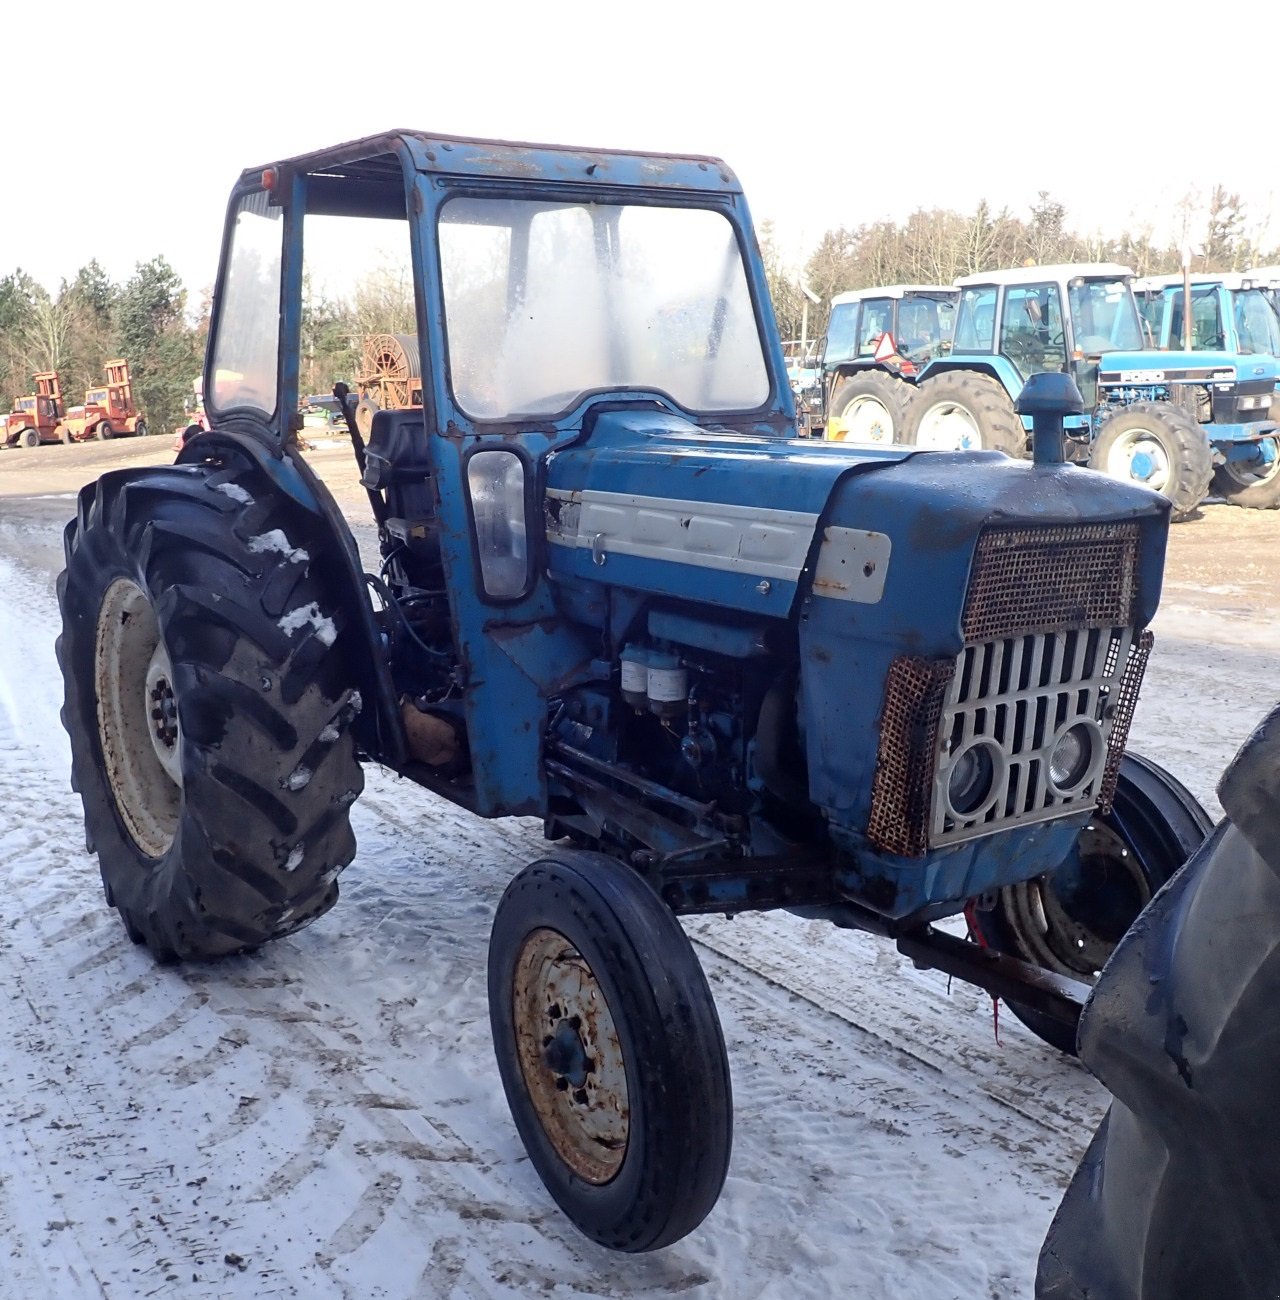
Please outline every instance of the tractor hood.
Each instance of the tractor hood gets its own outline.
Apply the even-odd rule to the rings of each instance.
[[[838,481],[846,475],[874,472],[913,456],[909,447],[851,449],[847,444],[764,438],[702,428],[673,414],[652,410],[598,410],[583,442],[549,457],[546,507],[552,571],[637,589],[707,601],[720,606],[785,618],[790,613],[820,520]]]
[[[855,611],[862,636],[911,638],[913,653],[956,653],[965,580],[979,533],[990,524],[1027,521],[1047,525],[1139,518],[1150,520],[1152,590],[1144,595],[1143,622],[1153,613],[1162,565],[1165,505],[1159,495],[1074,466],[1038,466],[993,452],[918,452],[909,447],[855,448],[847,444],[759,438],[703,429],[659,410],[600,412],[583,441],[548,458],[546,518],[551,572],[785,619],[800,595],[825,596],[845,611]],[[938,602],[954,606],[954,617],[938,618]],[[927,648],[920,640],[932,628]]]
[[[1274,379],[1280,374],[1280,365],[1274,357],[1260,355],[1241,355],[1218,351],[1180,351],[1161,351],[1109,352],[1100,357],[1098,382],[1103,383],[1232,382]]]

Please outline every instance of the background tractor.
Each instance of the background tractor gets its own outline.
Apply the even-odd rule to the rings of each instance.
[[[947,286],[900,285],[844,292],[833,297],[822,355],[821,405],[809,424],[828,440],[885,444],[903,441],[905,409],[914,391],[911,382],[921,369],[943,352],[951,336],[957,291]]]
[[[1280,320],[1268,282],[1249,273],[1196,273],[1161,276],[1145,277],[1132,282],[1139,308],[1158,348],[1194,351],[1224,351],[1240,358],[1262,357],[1280,361]],[[1230,503],[1261,508],[1280,507],[1280,460],[1275,439],[1266,439],[1255,447],[1247,443],[1232,444],[1214,469],[1213,490]],[[1280,418],[1280,398],[1272,396],[1267,415],[1272,422]],[[1185,309],[1188,281],[1190,286],[1191,313]],[[1228,404],[1229,394],[1214,399]],[[1230,419],[1229,409],[1222,418]]]
[[[122,434],[145,436],[147,429],[145,420],[134,401],[128,362],[121,358],[104,362],[105,385],[87,390],[83,405],[69,408],[58,424],[56,435],[64,444],[93,438],[106,440]]]
[[[34,376],[36,393],[15,399],[13,409],[9,415],[6,428],[6,446],[37,447],[43,442],[58,442],[57,428],[64,415],[59,379],[56,372],[42,372]]]
[[[782,908],[893,940],[904,954],[1011,999],[1034,1026],[1069,1048],[1089,982],[1125,924],[1199,843],[1198,810],[1176,783],[1124,752],[1157,606],[1170,508],[1158,494],[1065,464],[1061,414],[1079,399],[1063,375],[1034,380],[1021,404],[1037,420],[1034,461],[801,440],[757,243],[736,177],[717,159],[516,145],[399,131],[247,170],[232,190],[203,380],[209,430],[192,435],[173,466],[114,471],[84,489],[66,531],[59,648],[73,774],[107,896],[131,936],[163,961],[219,958],[297,931],[330,909],[356,847],[349,820],[366,761],[379,763],[481,817],[539,817],[549,846],[497,900],[487,971],[494,1052],[515,1125],[550,1195],[593,1240],[626,1252],[663,1247],[695,1228],[716,1202],[728,1165],[733,1120],[729,1068],[714,1001],[678,916]],[[374,412],[366,442],[344,385],[337,387],[378,538],[370,571],[332,497],[288,441],[297,410],[307,231],[314,215],[379,244],[397,220],[412,271],[423,368],[420,405]],[[932,922],[966,912],[986,943],[967,942]]]
[[[904,440],[920,447],[983,447],[1025,456],[1031,420],[1016,414],[1013,404],[1025,381],[1035,374],[1065,372],[1074,378],[1084,398],[1084,412],[1067,420],[1070,456],[1117,478],[1146,485],[1169,499],[1175,520],[1186,516],[1205,498],[1216,465],[1231,464],[1233,473],[1263,475],[1275,459],[1276,426],[1268,417],[1280,367],[1273,357],[1224,351],[1154,351],[1136,307],[1128,267],[1106,263],[1026,267],[962,277],[951,350],[922,369],[905,423]],[[1238,505],[1260,504],[1255,498],[1235,496]]]

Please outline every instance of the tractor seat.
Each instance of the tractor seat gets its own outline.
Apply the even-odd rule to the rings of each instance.
[[[384,490],[396,484],[424,481],[433,472],[427,456],[425,421],[421,408],[404,410],[378,410],[374,412],[361,480],[366,489]]]

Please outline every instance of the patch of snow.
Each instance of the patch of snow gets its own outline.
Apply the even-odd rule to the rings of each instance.
[[[326,646],[330,646],[336,641],[337,629],[332,620],[322,614],[316,601],[296,608],[285,615],[278,621],[278,625],[288,636],[308,625],[312,626],[318,639]]]
[[[333,724],[329,724],[319,733],[318,740],[321,743],[330,744],[334,742],[339,738],[341,733],[339,728]]]
[[[283,531],[275,529],[249,539],[248,546],[251,553],[278,552],[292,562],[304,563],[309,560],[309,554],[304,550],[292,547]]]
[[[303,789],[310,781],[313,774],[309,768],[300,765],[291,772],[284,782],[284,787],[293,793]]]
[[[254,499],[244,488],[237,484],[228,482],[217,485],[216,490],[243,505],[251,505]]]
[[[301,865],[304,855],[304,849],[302,845],[298,844],[293,848],[285,862],[283,868],[287,872],[293,872]]]

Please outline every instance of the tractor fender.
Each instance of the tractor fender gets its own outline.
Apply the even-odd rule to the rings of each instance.
[[[403,765],[407,752],[404,731],[379,627],[375,620],[359,552],[351,530],[328,488],[301,456],[269,446],[263,438],[225,428],[198,433],[187,440],[176,457],[175,464],[199,464],[221,455],[248,458],[275,489],[317,516],[323,526],[323,552],[314,561],[328,568],[341,586],[341,597],[348,604],[358,636],[352,668],[362,692],[363,706],[353,726],[360,746],[374,759],[394,768]]]

